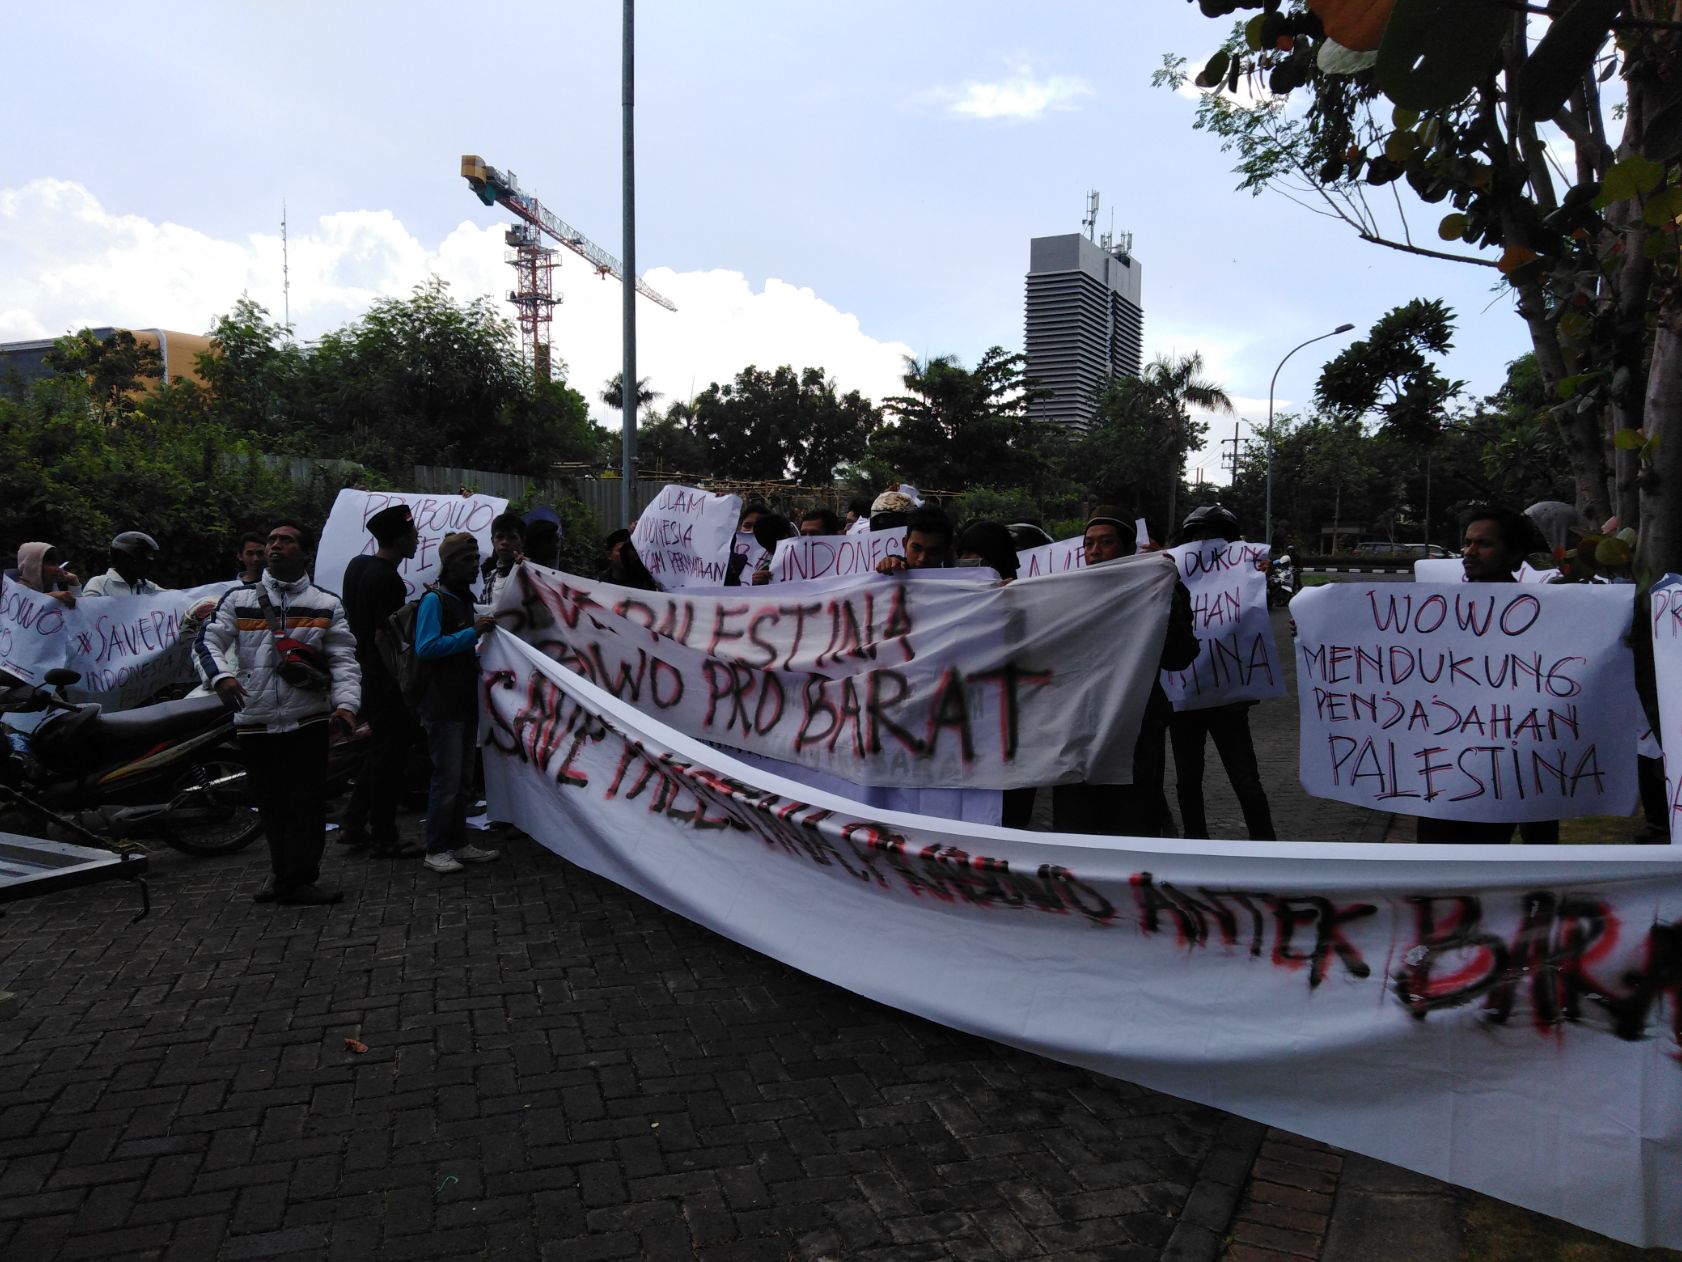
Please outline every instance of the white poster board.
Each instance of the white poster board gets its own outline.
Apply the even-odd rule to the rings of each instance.
[[[1200,643],[1199,655],[1185,671],[1162,671],[1162,686],[1176,710],[1191,710],[1284,695],[1286,681],[1268,615],[1266,575],[1256,565],[1270,556],[1267,544],[1216,540],[1186,544],[1166,551],[1175,560],[1191,598],[1195,633]]]
[[[484,640],[484,765],[492,811],[575,863],[741,944],[861,995],[944,1024],[1396,1163],[1643,1245],[1682,1245],[1682,1052],[1675,1006],[1682,944],[1682,863],[1649,847],[1406,846],[1104,838],[1022,832],[889,812],[772,775],[689,738],[500,632]]]
[[[845,577],[873,573],[881,560],[890,555],[902,556],[905,530],[901,527],[853,535],[821,536],[797,536],[779,541],[770,566],[771,580],[778,583]],[[744,582],[751,573],[750,568],[744,571]]]
[[[633,542],[638,555],[662,591],[722,585],[741,508],[740,496],[718,494],[676,484],[668,484],[639,516]]]
[[[1650,588],[1648,616],[1651,633],[1659,716],[1659,740],[1663,747],[1668,824],[1672,845],[1682,845],[1682,575],[1671,573]]]
[[[379,545],[367,529],[368,520],[394,503],[409,505],[420,537],[414,557],[400,563],[399,571],[406,585],[407,599],[415,599],[426,584],[436,581],[440,568],[438,549],[447,534],[465,532],[475,535],[482,558],[491,555],[491,522],[508,508],[506,498],[482,495],[434,495],[404,492],[381,492],[347,489],[339,492],[321,536],[312,577],[317,585],[336,594],[341,590],[346,567],[354,556],[372,554]]]
[[[1340,584],[1307,589],[1293,598],[1301,737],[1301,780],[1309,793],[1376,809],[1442,819],[1527,822],[1579,816],[1628,814],[1637,799],[1636,766],[1631,744],[1643,724],[1634,686],[1630,633],[1634,586],[1479,584]]]

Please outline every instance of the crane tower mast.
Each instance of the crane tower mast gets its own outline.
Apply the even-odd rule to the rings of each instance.
[[[553,307],[562,300],[553,294],[552,274],[558,263],[555,250],[542,242],[545,235],[586,259],[600,276],[624,279],[620,262],[542,206],[538,199],[521,191],[514,173],[501,171],[474,155],[463,155],[460,171],[484,205],[501,205],[524,222],[509,228],[504,239],[513,251],[506,259],[516,271],[517,285],[508,298],[515,305],[524,347],[539,382],[550,379],[549,331]],[[635,290],[668,310],[676,311],[676,305],[638,278]]]

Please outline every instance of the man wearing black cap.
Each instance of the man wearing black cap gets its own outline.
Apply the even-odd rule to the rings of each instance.
[[[1054,827],[1057,831],[1148,836],[1171,835],[1172,821],[1165,796],[1166,735],[1172,708],[1157,674],[1153,675],[1149,698],[1136,741],[1132,785],[1057,785],[1053,791]],[[1093,510],[1084,534],[1084,561],[1088,568],[1136,553],[1136,528],[1132,519],[1115,506],[1103,505]],[[1158,670],[1181,670],[1190,666],[1198,652],[1189,593],[1177,577]]]
[[[84,585],[82,594],[87,597],[155,594],[163,589],[149,578],[159,552],[158,543],[149,535],[140,531],[124,531],[116,536],[110,543],[110,567],[105,574],[97,576]]]
[[[398,503],[381,510],[365,523],[378,546],[373,554],[354,557],[346,567],[341,598],[356,642],[356,656],[362,672],[361,716],[369,725],[373,735],[346,810],[341,845],[368,846],[376,857],[399,857],[419,854],[418,847],[400,842],[395,816],[402,792],[405,755],[419,737],[419,727],[378,649],[378,637],[389,617],[406,603],[406,585],[398,568],[417,551],[418,534],[409,505]]]

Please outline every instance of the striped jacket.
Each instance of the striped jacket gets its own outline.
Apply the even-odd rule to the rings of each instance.
[[[193,658],[196,670],[209,688],[225,677],[236,677],[247,693],[244,707],[235,717],[236,727],[282,733],[325,718],[335,709],[358,710],[360,702],[360,671],[355,654],[356,642],[339,597],[313,585],[307,576],[288,584],[265,572],[261,580],[287,635],[324,653],[330,663],[332,682],[327,692],[301,691],[282,680],[277,671],[279,658],[268,622],[256,597],[257,583],[237,586],[225,593],[195,640]]]

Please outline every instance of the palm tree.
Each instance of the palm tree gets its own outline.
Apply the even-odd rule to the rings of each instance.
[[[1206,423],[1192,421],[1190,409],[1227,415],[1234,415],[1233,402],[1221,386],[1203,377],[1204,366],[1200,352],[1194,352],[1176,357],[1158,355],[1146,366],[1140,377],[1141,386],[1153,396],[1164,418],[1170,421],[1169,441],[1174,458],[1173,465],[1175,475],[1170,482],[1168,516],[1164,529],[1173,530],[1176,525],[1177,491],[1183,478],[1185,457],[1194,446],[1199,444],[1207,429]]]
[[[622,384],[623,372],[613,374],[607,382],[599,397],[602,402],[615,409],[623,411],[623,391]],[[645,406],[662,395],[649,389],[647,378],[639,378],[637,382],[636,395],[636,403],[639,414]]]

